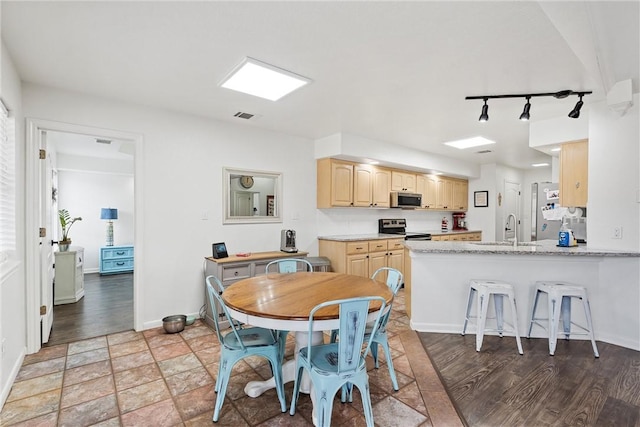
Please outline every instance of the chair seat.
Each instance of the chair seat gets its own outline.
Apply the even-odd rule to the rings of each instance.
[[[245,347],[249,347],[270,346],[276,344],[277,340],[271,330],[260,328],[249,328],[245,329],[239,329],[237,332]],[[238,341],[236,334],[229,332],[223,338],[223,343],[227,348],[235,350],[241,350],[242,346]]]
[[[325,373],[335,375],[338,371],[338,343],[331,343],[312,347],[311,365],[315,371],[321,374]],[[307,348],[303,348],[299,350],[303,357],[307,358]],[[363,362],[362,367],[366,366]]]

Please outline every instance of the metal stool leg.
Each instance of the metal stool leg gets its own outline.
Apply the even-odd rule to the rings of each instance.
[[[530,338],[535,318],[536,308],[537,310],[538,299],[540,294],[540,290],[536,290],[535,293],[534,302],[531,314],[531,318],[529,324],[528,332],[527,334],[527,338]]]
[[[562,297],[561,310],[563,326],[564,335],[566,340],[569,340],[570,336],[571,326],[571,297],[569,296]]]
[[[503,337],[504,311],[503,294],[493,294],[494,301],[494,305],[496,316],[496,322],[499,336],[502,338]]]
[[[598,352],[595,340],[591,314],[589,301],[586,298],[582,298],[583,306],[585,311],[585,315],[589,332],[590,337],[595,357],[599,359],[599,352]]]
[[[560,316],[561,306],[560,301],[557,301],[556,296],[550,294],[548,295],[549,301],[549,354],[554,355],[556,347],[557,341],[558,325]]]
[[[484,332],[485,329],[488,307],[489,304],[487,292],[481,289],[478,293],[478,324],[476,334],[476,351],[480,351],[482,345]]]
[[[475,291],[471,286],[469,290],[468,302],[466,310],[465,318],[462,333],[461,335],[465,335],[466,330],[472,306]]]

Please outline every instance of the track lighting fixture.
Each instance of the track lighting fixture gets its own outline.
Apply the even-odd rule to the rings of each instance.
[[[533,97],[553,97],[557,99],[563,99],[571,95],[575,95],[579,96],[579,100],[568,116],[572,118],[579,118],[580,112],[583,105],[582,96],[593,93],[589,91],[578,92],[570,90],[562,90],[562,91],[547,93],[521,94],[494,95],[472,96],[467,96],[465,99],[469,100],[482,99],[484,102],[479,120],[480,122],[484,122],[488,121],[488,107],[487,103],[488,99],[511,98],[526,98],[526,103],[522,113],[520,116],[520,120],[527,121],[530,119],[530,111],[531,105],[529,100]]]
[[[584,95],[580,94],[579,95],[579,100],[576,104],[574,108],[568,115],[568,117],[573,118],[579,118],[580,114],[580,111],[583,105],[582,96]]]
[[[479,118],[480,123],[481,122],[485,122],[488,121],[488,111],[487,98],[484,98],[484,104],[482,108],[481,114]]]
[[[526,97],[527,101],[524,107],[524,109],[522,113],[519,118],[522,121],[528,121],[530,118],[530,109],[531,105],[529,101],[530,99],[530,97],[528,96]]]

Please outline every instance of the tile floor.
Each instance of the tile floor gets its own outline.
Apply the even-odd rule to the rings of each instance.
[[[0,426],[211,426],[215,394],[213,390],[219,361],[219,344],[212,330],[204,323],[198,321],[178,334],[166,334],[161,327],[141,332],[130,331],[44,348],[38,353],[27,356],[0,415]],[[377,371],[369,359],[370,392],[373,404],[374,418],[376,426],[462,426],[461,422],[415,332],[410,330],[404,307],[404,295],[402,289],[396,298],[388,330],[400,391],[394,392],[384,362]],[[258,357],[239,362],[234,369],[220,419],[216,425],[225,426],[311,426],[311,401],[308,395],[301,394],[295,416],[281,413],[274,389],[257,398],[247,397],[242,390],[247,381],[267,379],[271,376],[269,363]],[[337,398],[333,409],[332,426],[356,426],[365,425],[360,398],[356,391],[353,403],[341,404]],[[293,357],[294,339],[290,333],[287,345],[287,358]],[[290,402],[293,384],[286,384],[287,402]]]

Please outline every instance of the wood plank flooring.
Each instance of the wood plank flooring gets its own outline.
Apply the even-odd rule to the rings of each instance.
[[[133,273],[100,276],[97,272],[84,275],[85,287],[85,296],[74,304],[54,305],[54,320],[49,342],[44,346],[51,346],[133,329]]]
[[[518,355],[514,337],[485,336],[481,353],[475,351],[475,335],[419,333],[420,339],[459,413],[470,426],[567,426],[571,425],[590,426],[640,426],[640,352],[605,343],[597,342],[601,358],[594,358],[590,342],[581,340],[559,340],[555,356],[549,356],[547,339],[522,339],[524,355]]]

